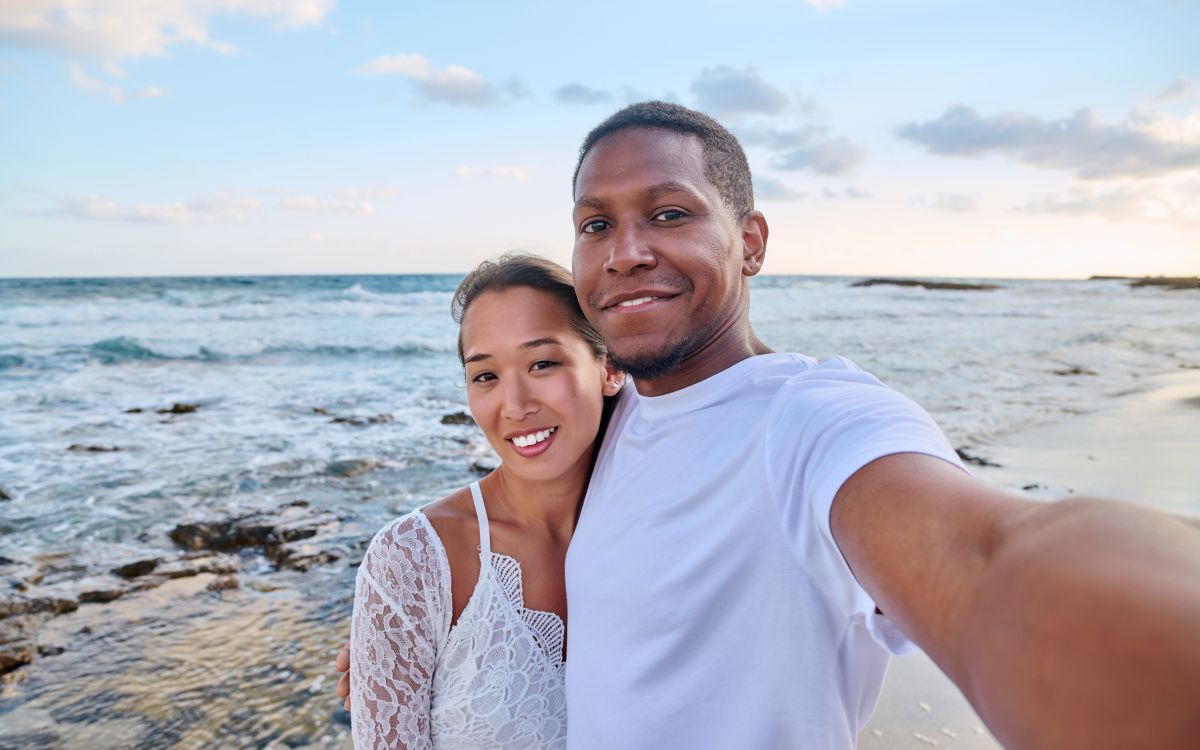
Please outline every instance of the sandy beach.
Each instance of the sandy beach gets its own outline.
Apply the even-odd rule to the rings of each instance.
[[[1029,497],[1048,501],[1067,496],[1094,496],[1128,500],[1183,516],[1200,525],[1200,464],[1195,458],[1200,441],[1200,370],[1187,370],[1153,379],[1151,389],[1112,401],[1108,409],[1010,435],[985,450],[983,457],[1000,466],[971,468],[976,477]],[[858,740],[861,750],[902,750],[934,747],[957,750],[992,750],[1000,747],[953,683],[920,651],[893,660],[877,710]]]

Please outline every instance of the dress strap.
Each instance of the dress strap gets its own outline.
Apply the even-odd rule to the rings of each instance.
[[[479,484],[477,481],[471,483],[470,488],[473,498],[480,531],[480,549],[482,560],[490,560],[491,553],[490,542],[490,534],[488,520]]]

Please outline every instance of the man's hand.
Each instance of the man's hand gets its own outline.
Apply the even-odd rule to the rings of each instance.
[[[344,698],[344,708],[349,710],[351,705],[350,697],[350,645],[347,641],[339,651],[336,658],[335,665],[337,671],[342,673],[339,678],[336,685],[336,692],[338,696]]]

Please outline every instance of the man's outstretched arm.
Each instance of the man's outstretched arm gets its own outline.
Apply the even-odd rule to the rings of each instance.
[[[1005,747],[1027,749],[1200,748],[1200,530],[1172,517],[1123,503],[1078,498],[1050,504],[1021,500],[977,482],[943,461],[914,453],[880,458],[856,472],[837,493],[830,516],[832,533],[855,575],[885,613],[951,677]]]

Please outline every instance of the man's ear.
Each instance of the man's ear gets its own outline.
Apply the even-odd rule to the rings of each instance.
[[[742,273],[748,277],[758,274],[761,270],[764,262],[769,229],[764,215],[759,211],[753,210],[741,219],[740,225],[743,248]]]
[[[619,392],[625,381],[625,373],[614,368],[610,362],[606,358],[605,363],[605,378],[602,390],[603,396],[612,396]]]

